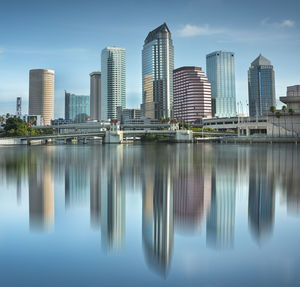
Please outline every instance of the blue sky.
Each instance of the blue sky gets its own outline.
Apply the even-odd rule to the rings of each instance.
[[[125,1],[67,0],[53,1],[35,0],[0,0],[0,114],[8,112],[15,113],[16,96],[23,96],[23,112],[27,113],[29,69],[38,68],[55,69],[55,116],[62,116],[64,112],[64,90],[79,94],[89,94],[89,73],[100,69],[100,52],[105,46],[112,45],[126,48],[127,107],[139,107],[142,98],[141,65],[141,53],[143,42],[149,31],[166,22],[171,30],[175,52],[175,68],[186,65],[202,66],[205,72],[205,55],[216,50],[226,50],[235,52],[236,81],[237,101],[242,101],[245,111],[248,94],[247,81],[247,71],[251,62],[261,53],[273,63],[275,71],[276,91],[277,98],[285,94],[287,85],[300,84],[300,41],[299,22],[300,1],[296,0],[254,0],[250,1],[230,0],[197,0],[192,1],[162,0],[141,1],[131,0]]]

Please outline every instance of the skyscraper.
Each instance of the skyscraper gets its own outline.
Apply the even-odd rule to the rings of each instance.
[[[143,90],[142,109],[142,113],[145,117],[158,119],[162,117],[166,118],[173,116],[173,80],[174,58],[174,49],[171,37],[171,32],[165,23],[154,30],[150,32],[144,42],[142,53],[142,82]]]
[[[177,69],[173,71],[174,81],[174,118],[187,122],[193,123],[198,119],[212,116],[211,115],[211,85],[208,80],[204,73],[200,67],[182,67]]]
[[[206,69],[207,77],[211,85],[212,107],[212,112],[213,116],[218,117],[231,117],[236,116],[236,102],[235,79],[234,54],[233,52],[219,51],[211,53],[206,56]]]
[[[249,108],[249,113],[251,117],[258,116],[262,116],[269,111],[271,106],[276,106],[275,95],[275,90],[274,71],[270,61],[264,57],[260,54],[251,64],[251,66],[248,71],[248,86]]]
[[[45,125],[50,125],[50,121],[54,118],[54,71],[46,69],[34,69],[30,70],[29,77],[29,115],[40,115]]]
[[[72,94],[65,91],[65,119],[67,120],[71,120],[74,122],[84,122],[86,121],[90,114],[90,100],[89,96],[85,96]]]
[[[101,80],[101,120],[116,119],[117,117],[117,106],[122,106],[122,108],[126,108],[126,70],[125,49],[116,47],[107,47],[102,50],[101,59],[101,67],[102,71]]]
[[[101,109],[101,73],[102,72],[99,71],[90,73],[90,114],[91,120],[95,120],[100,121],[101,119],[101,113],[100,115]]]

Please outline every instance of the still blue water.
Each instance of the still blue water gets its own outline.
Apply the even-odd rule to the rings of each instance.
[[[156,144],[142,145],[73,145],[18,147],[0,147],[0,286],[256,286],[300,286],[300,146],[288,145]]]

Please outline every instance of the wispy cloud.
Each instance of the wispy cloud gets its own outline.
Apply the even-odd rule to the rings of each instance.
[[[283,21],[280,23],[281,28],[282,27],[294,27],[295,25],[295,21],[288,19]]]
[[[212,35],[224,33],[225,32],[221,29],[215,29],[209,26],[208,24],[201,26],[187,24],[180,29],[177,32],[180,37],[189,37],[202,35],[203,36],[208,35]]]
[[[287,33],[286,28],[289,28],[295,26],[295,21],[288,19],[284,20],[280,22],[274,22],[270,21],[270,18],[264,18],[260,23],[257,28],[250,28],[228,27],[213,27],[207,24],[203,25],[195,25],[187,24],[178,29],[175,34],[179,37],[211,36],[218,36],[217,42],[222,43],[237,42],[244,43],[269,42],[280,41],[286,39],[290,37],[290,33]]]
[[[262,26],[266,26],[276,28],[290,28],[295,26],[295,21],[290,19],[286,19],[278,22],[279,21],[272,22],[270,18],[263,18],[265,19],[261,20],[261,24]]]

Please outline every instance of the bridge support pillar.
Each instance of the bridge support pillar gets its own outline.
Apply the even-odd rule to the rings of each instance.
[[[183,142],[193,142],[193,135],[192,131],[188,130],[176,130],[175,139],[174,137],[173,141],[178,143]]]
[[[123,142],[123,132],[121,131],[107,131],[105,132],[104,143],[109,144],[119,144]]]

